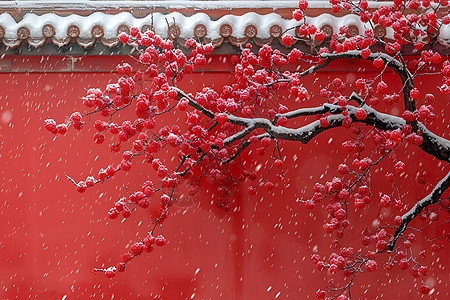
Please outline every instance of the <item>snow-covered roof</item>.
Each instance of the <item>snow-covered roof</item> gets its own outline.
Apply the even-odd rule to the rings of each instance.
[[[182,9],[188,8],[201,9],[218,9],[241,8],[298,8],[298,0],[211,0],[207,1],[203,0],[155,0],[151,1],[145,0],[110,0],[106,1],[98,0],[75,0],[71,1],[63,0],[11,0],[13,1],[4,0],[0,2],[0,8],[5,7],[31,8],[56,7],[83,9],[121,8],[125,7],[134,8],[159,8]],[[331,7],[329,0],[309,0],[309,8],[320,8]],[[390,3],[392,1],[379,1],[369,0],[369,6],[376,7]]]
[[[181,45],[189,38],[202,38],[219,47],[226,39],[237,47],[251,40],[258,45],[270,43],[275,39],[279,39],[284,32],[295,34],[294,28],[301,23],[294,21],[286,11],[280,13],[283,8],[290,10],[298,5],[298,1],[187,1],[80,1],[60,1],[39,1],[17,0],[15,1],[0,1],[0,11],[4,11],[0,16],[0,38],[7,47],[14,48],[26,41],[32,46],[39,47],[50,41],[60,47],[74,41],[84,48],[90,47],[97,41],[109,47],[118,45],[117,35],[121,32],[129,32],[131,26],[136,26],[144,31],[151,29],[164,38],[173,33]],[[314,17],[308,17],[308,22],[323,30],[327,37],[338,31],[341,26],[346,25],[352,33],[358,34],[364,32],[365,24],[361,22],[358,16],[350,14],[337,17],[323,12],[328,2],[311,0],[310,9],[315,7],[321,12]],[[438,40],[442,45],[449,47],[450,42],[450,25],[443,25]],[[393,29],[378,26],[376,32],[386,38],[393,38]],[[21,14],[8,11],[15,8],[21,9]],[[62,10],[57,9],[58,5],[69,5]],[[370,2],[376,7],[384,2]],[[268,5],[271,9],[264,9]],[[220,14],[211,12],[220,11]],[[236,9],[241,10],[237,14]]]

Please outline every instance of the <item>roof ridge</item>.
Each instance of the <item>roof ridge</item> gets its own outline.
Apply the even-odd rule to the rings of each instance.
[[[248,12],[242,15],[227,14],[215,19],[201,11],[187,16],[177,11],[169,13],[154,12],[140,18],[134,16],[129,12],[123,11],[115,14],[96,12],[86,16],[74,13],[62,17],[54,12],[39,15],[30,13],[25,14],[20,21],[16,21],[9,13],[0,14],[0,38],[7,47],[12,48],[19,46],[22,42],[27,41],[32,47],[39,47],[50,41],[60,47],[66,45],[72,41],[76,41],[81,46],[85,48],[92,46],[97,40],[109,47],[116,46],[119,42],[117,37],[120,32],[130,32],[131,26],[136,26],[143,31],[152,29],[157,34],[165,38],[172,34],[182,46],[186,40],[190,38],[201,39],[205,42],[212,42],[215,47],[220,46],[224,40],[228,40],[236,46],[240,46],[252,39],[257,45],[271,43],[273,39],[280,39],[283,33],[289,33],[301,37],[299,32],[294,29],[303,23],[290,19],[286,19],[274,12],[266,14],[261,14],[254,12]],[[348,27],[352,35],[362,34],[367,26],[357,15],[351,14],[336,16],[326,13],[313,17],[306,17],[309,24],[313,24],[324,32],[326,38],[332,37],[333,33],[339,32],[339,28],[344,25]],[[442,25],[438,38],[438,42],[446,47],[450,46],[450,25]],[[379,37],[389,40],[393,39],[394,29],[378,25],[375,29]]]

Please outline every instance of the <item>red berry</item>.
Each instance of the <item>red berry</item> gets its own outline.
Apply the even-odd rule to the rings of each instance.
[[[352,120],[349,116],[345,116],[342,121],[342,126],[345,128],[350,128],[353,121]]]
[[[365,186],[360,186],[358,189],[359,194],[364,195],[368,193],[369,193],[370,190],[369,187],[364,185]]]
[[[319,299],[325,299],[326,293],[326,291],[322,290],[318,290],[316,293],[316,298]]]
[[[384,61],[380,58],[376,58],[375,60],[374,58],[373,64],[376,68],[380,68],[384,66]]]
[[[411,122],[415,121],[416,118],[413,112],[407,110],[402,113],[402,118],[407,122]]]
[[[237,55],[233,55],[232,57],[231,55],[230,61],[233,65],[238,63],[240,60],[239,56]]]
[[[70,120],[74,122],[80,122],[82,117],[82,116],[79,112],[75,112],[70,116]]]
[[[366,49],[361,50],[361,56],[365,59],[366,59],[370,56],[371,52],[369,48],[364,48]]]
[[[411,90],[410,95],[411,99],[416,100],[419,98],[420,92],[417,88],[415,88]]]
[[[276,159],[274,162],[274,166],[278,168],[284,167],[283,166],[283,161],[280,159]]]
[[[401,172],[402,174],[405,170],[405,163],[404,163],[401,161],[400,161],[396,163],[395,166],[395,171],[400,174]]]
[[[280,117],[277,121],[277,125],[280,126],[285,126],[287,123],[287,118],[285,117]]]
[[[133,26],[132,28],[131,26],[130,32],[131,36],[136,37],[139,33],[139,29],[137,27]]]
[[[397,252],[397,253],[395,257],[396,260],[401,260],[405,258],[406,258],[406,256],[405,252],[401,251]]]
[[[410,271],[410,275],[415,278],[416,278],[420,277],[420,273],[419,275],[417,268],[413,267],[415,268],[411,268]]]
[[[133,258],[132,254],[128,252],[124,253],[122,257],[122,261],[123,263],[127,263],[129,261]]]
[[[413,45],[416,51],[418,51],[422,50],[425,45],[424,43],[413,43]]]
[[[330,124],[327,118],[325,117],[321,117],[319,123],[320,121],[320,126],[324,128],[327,128]]]
[[[108,212],[108,217],[111,219],[116,219],[118,217],[119,213],[115,208],[111,208]]]
[[[167,240],[161,235],[160,235],[156,237],[155,240],[155,244],[158,246],[163,246],[167,244]]]
[[[308,5],[308,2],[305,0],[300,0],[299,3],[299,9],[303,10],[307,9]]]
[[[297,21],[301,21],[303,19],[304,15],[302,11],[303,10],[297,9],[292,12],[292,14],[293,18]]]
[[[430,293],[431,289],[426,285],[422,285],[419,289],[420,293],[422,294],[426,294],[426,295]]]
[[[228,118],[228,116],[224,113],[219,113],[214,116],[214,121],[218,122],[220,124],[225,124],[227,122]]]
[[[124,171],[128,171],[130,170],[132,165],[130,161],[122,160],[120,164],[120,169]]]
[[[317,264],[320,260],[320,256],[317,254],[313,254],[312,253],[311,258],[312,263]]]
[[[429,218],[430,221],[434,221],[434,222],[439,220],[439,214],[435,212],[431,212],[433,213],[430,213]]]
[[[103,143],[105,139],[104,135],[98,132],[94,134],[94,142],[98,144],[99,144]]]
[[[129,42],[129,35],[124,32],[123,32],[119,34],[118,38],[121,42],[125,44]]]
[[[381,240],[377,242],[376,247],[377,251],[383,251],[387,246],[387,242],[385,240]]]
[[[116,270],[119,272],[124,272],[125,268],[125,263],[118,263],[116,266]]]
[[[398,265],[401,270],[407,270],[409,267],[409,263],[406,259],[402,259],[399,263]]]
[[[94,185],[96,181],[94,177],[90,176],[86,178],[85,182],[87,187],[91,187],[94,186]]]
[[[122,216],[122,217],[127,218],[131,216],[131,211],[127,208],[124,207],[124,210],[121,212]]]
[[[344,164],[340,164],[338,167],[338,171],[339,173],[344,175],[349,173],[350,171],[350,167],[349,169],[348,165]]]
[[[446,25],[450,24],[450,15],[446,15],[442,17],[442,24]]]
[[[108,278],[113,278],[115,276],[116,272],[116,268],[114,267],[109,267],[105,272],[105,276]]]
[[[287,46],[288,47],[289,47],[293,44],[294,40],[293,36],[289,34],[285,34],[282,39],[283,44]]]
[[[107,126],[108,128],[108,123],[101,120],[96,120],[94,124],[95,129],[98,131],[102,131],[106,130]]]
[[[68,129],[67,125],[65,124],[58,124],[56,127],[57,133],[63,135],[67,133]]]
[[[139,207],[144,208],[144,209],[149,207],[150,203],[151,202],[147,199],[140,199],[138,203]]]
[[[334,229],[334,226],[332,224],[328,224],[328,223],[324,225],[323,226],[324,230],[328,233],[330,234],[333,233]]]
[[[256,193],[256,187],[254,186],[249,186],[247,190],[249,195],[255,195]]]
[[[385,178],[390,182],[391,182],[391,183],[395,181],[395,175],[393,173],[389,172],[385,174]]]
[[[267,137],[265,137],[261,139],[261,143],[263,147],[268,147],[271,143],[271,139]]]
[[[422,276],[426,276],[428,274],[428,270],[426,266],[421,266],[420,268],[419,266],[418,273]]]
[[[111,123],[109,129],[110,133],[113,134],[118,134],[120,131],[117,124],[113,123]]]
[[[430,104],[434,102],[435,100],[435,96],[432,94],[426,94],[424,97],[425,102],[426,104]]]
[[[109,165],[106,169],[105,171],[108,177],[114,176],[116,172],[115,168],[111,165]]]
[[[403,134],[408,135],[412,133],[412,126],[408,124],[406,124],[402,126],[402,132]]]
[[[85,182],[84,181],[80,181],[77,186],[77,191],[80,193],[84,193],[86,190],[87,186]]]
[[[433,252],[437,252],[441,250],[442,248],[440,245],[436,244],[432,244],[431,248]]]
[[[361,78],[359,79],[355,82],[356,86],[358,89],[362,89],[366,86],[366,82],[365,79],[361,79]]]
[[[177,95],[178,97],[178,93],[174,88],[170,88],[168,92],[167,91],[167,96],[171,99],[176,99]]]
[[[304,204],[305,208],[309,210],[313,209],[315,206],[315,204],[313,200],[307,200]]]
[[[363,109],[362,108],[358,108],[355,112],[355,115],[358,120],[365,120],[367,116],[367,112]]]
[[[178,103],[176,107],[181,111],[185,111],[187,108],[189,103],[188,99],[184,98],[182,98]]]
[[[130,251],[132,255],[136,255],[140,254],[143,250],[143,246],[145,246],[140,242],[135,242],[132,246],[131,244]]]
[[[58,133],[57,132],[57,126],[55,120],[51,119],[46,119],[44,122],[44,126],[46,129],[47,130],[54,134]]]
[[[377,85],[377,90],[376,90],[378,94],[384,95],[388,93],[388,86],[384,81],[380,81]]]
[[[355,198],[354,203],[354,205],[356,209],[360,209],[364,208],[365,204],[366,203],[362,200],[364,199],[359,198]]]
[[[314,38],[315,40],[319,42],[323,41],[325,39],[325,35],[323,31],[321,30],[319,30],[315,33]]]
[[[442,58],[440,54],[438,53],[434,53],[434,54],[431,60],[434,64],[439,64],[441,62]]]
[[[339,267],[335,264],[331,264],[328,271],[332,274],[334,275],[335,274],[339,271]]]
[[[377,265],[376,261],[372,260],[368,260],[365,265],[365,267],[368,272],[372,272],[376,270],[377,269]]]
[[[421,145],[423,142],[423,137],[419,135],[414,135],[414,144],[417,145]]]
[[[338,210],[333,214],[335,218],[336,218],[341,221],[345,219],[346,215],[346,214],[345,210],[341,208],[341,209]],[[348,191],[346,190],[341,190],[344,191]]]
[[[380,205],[383,207],[389,207],[391,203],[391,198],[387,195],[383,195],[381,199],[380,200]]]
[[[273,182],[269,182],[269,181],[265,183],[264,186],[268,191],[269,189],[269,191],[273,189],[275,185],[274,184]]]
[[[322,271],[325,267],[325,266],[324,262],[320,261],[316,264],[316,268],[320,271]]]

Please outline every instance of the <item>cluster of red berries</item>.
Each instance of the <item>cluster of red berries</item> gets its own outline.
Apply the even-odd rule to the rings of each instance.
[[[150,234],[140,242],[136,242],[130,246],[130,250],[122,255],[122,262],[118,263],[116,266],[112,266],[106,269],[97,269],[93,270],[96,272],[100,271],[104,273],[107,278],[113,278],[117,272],[123,272],[127,263],[137,256],[143,253],[149,253],[153,252],[155,246],[163,246],[167,244],[167,241],[165,237],[161,235],[155,237]]]
[[[205,176],[214,186],[218,207],[229,210],[235,206],[237,200],[230,197],[243,181],[251,181],[247,191],[249,195],[257,195],[259,187],[271,191],[283,181],[281,154],[272,151],[279,145],[266,135],[248,134],[242,142],[229,141],[243,127],[232,124],[232,119],[261,117],[269,119],[274,126],[287,126],[291,104],[308,101],[314,95],[303,84],[301,69],[308,70],[324,61],[325,53],[341,53],[354,50],[360,58],[373,61],[373,66],[381,72],[389,66],[390,60],[373,52],[371,47],[378,39],[371,28],[355,36],[348,27],[344,26],[331,38],[329,48],[321,47],[316,58],[304,55],[299,49],[293,49],[286,55],[268,45],[262,46],[256,54],[247,43],[240,56],[232,56],[230,60],[234,67],[234,82],[221,88],[206,87],[195,93],[185,94],[176,88],[184,76],[207,63],[206,56],[213,50],[212,44],[203,45],[192,39],[186,40],[187,53],[175,48],[172,37],[164,40],[152,31],[142,32],[132,26],[130,34],[122,33],[118,37],[121,42],[134,46],[139,53],[138,61],[143,70],[134,70],[132,65],[124,63],[117,66],[118,80],[103,89],[93,88],[88,90],[82,103],[93,111],[84,115],[76,111],[69,117],[67,123],[58,124],[52,119],[45,120],[44,127],[53,134],[65,134],[70,125],[80,130],[86,122],[81,121],[95,113],[108,118],[95,120],[94,143],[103,144],[108,133],[117,141],[110,146],[113,152],[119,152],[121,145],[128,145],[130,149],[123,152],[120,164],[101,169],[96,177],[90,176],[75,184],[78,191],[83,192],[88,188],[113,176],[120,170],[130,171],[134,157],[142,156],[156,174],[157,182],[146,181],[141,184],[141,188],[118,200],[108,212],[108,218],[129,218],[137,208],[147,209],[154,199],[159,199],[159,210],[153,226],[161,225],[169,215],[169,207],[174,203],[173,192],[180,184],[182,179],[191,179],[188,195],[198,194],[200,180]],[[403,209],[405,205],[391,193],[373,197],[371,189],[371,169],[377,162],[377,155],[381,157],[390,153],[403,139],[418,146],[424,142],[421,131],[413,132],[410,123],[397,130],[362,132],[360,122],[368,123],[374,116],[369,107],[362,105],[356,109],[347,105],[349,100],[343,94],[350,86],[340,78],[336,78],[320,90],[320,96],[326,98],[326,102],[339,106],[338,119],[329,112],[317,115],[317,123],[323,128],[339,125],[338,120],[357,137],[341,144],[353,160],[339,164],[337,171],[340,175],[323,184],[316,183],[313,198],[303,202],[307,210],[323,205],[329,217],[323,227],[325,232],[337,236],[330,244],[334,252],[327,259],[315,254],[310,258],[319,270],[326,270],[332,275],[342,272],[346,277],[355,275],[362,268],[369,273],[377,270],[376,255],[385,251],[392,235],[381,227],[363,232],[362,245],[370,248],[366,253],[342,245],[344,233],[350,226],[349,215],[353,202],[355,210],[361,210],[368,206],[374,197],[381,208]],[[394,28],[394,41],[385,42],[387,53],[397,53],[409,37],[421,50],[424,35],[432,33],[438,23],[436,15],[433,11],[416,15],[403,15],[401,9],[403,1],[395,0],[392,9],[382,5],[376,9],[369,9],[367,0],[357,3],[361,20]],[[379,103],[381,98],[387,104],[400,102],[400,92],[391,92],[392,88],[381,76],[373,80],[359,79],[354,83],[360,95],[370,107]],[[267,175],[258,179],[257,171],[242,170],[237,176],[226,165],[235,159],[246,144],[258,155],[263,156],[270,152],[273,160]],[[131,245],[118,265],[102,270],[109,279],[123,271],[127,263],[140,254],[152,252],[154,247],[166,245],[165,237],[151,235]],[[402,117],[407,123],[432,121],[435,117],[432,105],[434,96],[413,88],[407,96],[413,100],[426,102],[416,110],[403,112]],[[427,276],[427,267],[415,263],[408,251],[397,251],[385,268],[396,266],[403,270],[409,269],[413,277]],[[324,41],[325,33],[312,24],[304,23],[297,30],[298,38],[307,37],[318,42]],[[392,157],[392,165],[385,175],[386,180],[394,185],[406,170],[406,164]],[[160,116],[170,112],[185,116],[185,126],[181,128],[177,125],[165,126],[158,123]],[[441,63],[442,57],[437,53],[422,51],[416,67]],[[177,150],[178,167],[174,168],[156,156],[171,148]],[[114,123],[116,112],[129,107],[134,110],[137,119]],[[441,92],[450,93],[450,64],[445,61],[442,65],[443,82]],[[439,212],[427,207],[418,217],[427,221],[439,221]],[[305,20],[304,13],[308,6],[307,0],[302,0],[292,16],[298,21]],[[349,1],[332,0],[333,11],[355,8]],[[416,237],[410,234],[403,239],[401,246],[409,250]],[[296,72],[285,71],[280,68],[301,60],[301,65]],[[286,33],[282,38],[283,45],[291,47],[297,39]],[[368,138],[373,140],[376,151],[363,156]],[[416,8],[418,4],[429,7],[428,1],[411,0],[408,8]],[[273,94],[285,91],[290,95],[273,101]],[[400,215],[392,219],[396,228],[405,222]],[[316,294],[317,298],[325,299],[327,292],[320,289]],[[437,204],[446,209],[450,206],[448,199]],[[423,285],[419,292],[426,294],[430,292],[430,287]],[[344,293],[334,298],[341,300],[348,299]],[[426,183],[423,176],[418,174],[418,182]],[[431,250],[437,251],[442,248],[435,243]],[[443,24],[450,23],[447,16],[441,19]],[[330,198],[330,203],[323,204],[325,198]]]

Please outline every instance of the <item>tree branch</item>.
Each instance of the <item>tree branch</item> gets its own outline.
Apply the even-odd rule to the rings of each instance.
[[[415,111],[416,109],[414,100],[410,98],[410,93],[414,86],[413,82],[413,78],[411,74],[407,68],[402,63],[391,56],[387,54],[383,53],[371,53],[367,59],[372,61],[377,58],[381,58],[387,66],[400,76],[402,83],[404,87],[403,92],[405,109],[411,111]],[[331,60],[347,58],[353,58],[366,59],[361,56],[361,51],[357,50],[354,50],[341,53],[324,53],[320,54],[320,57]]]
[[[325,103],[322,106],[297,110],[283,114],[277,115],[277,117],[295,118],[296,117],[321,114],[327,112],[340,115],[332,115],[327,117],[330,124],[325,128],[321,126],[319,121],[315,121],[300,128],[294,129],[274,125],[274,123],[264,118],[248,118],[240,117],[229,114],[227,121],[235,125],[239,125],[245,127],[243,130],[226,139],[226,146],[244,137],[254,130],[260,128],[264,129],[271,137],[286,140],[299,141],[305,144],[320,133],[331,128],[341,127],[344,116],[339,114],[342,110],[341,106]],[[345,106],[349,113],[349,116],[355,121],[367,124],[381,130],[392,130],[401,129],[407,122],[402,118],[379,112],[365,104],[361,107],[367,111],[367,117],[363,120],[359,120],[355,117],[356,107],[349,105]],[[430,131],[421,123],[417,121],[417,126],[421,130],[424,141],[420,147],[425,152],[441,160],[450,161],[450,141],[438,136]],[[179,98],[185,97],[189,102],[189,104],[209,118],[214,119],[214,113],[208,110],[199,104],[180,89],[175,87],[178,93]],[[363,101],[357,93],[353,92],[349,99],[362,103]]]
[[[393,251],[395,244],[398,239],[404,232],[407,228],[408,223],[420,214],[424,208],[437,202],[445,191],[450,187],[450,171],[435,187],[431,193],[415,204],[413,208],[412,208],[406,213],[402,217],[402,223],[396,230],[394,236],[392,240],[387,247],[388,251]]]
[[[450,141],[437,135],[432,132],[421,122],[416,122],[417,129],[421,131],[423,139],[423,143],[419,147],[425,152],[440,160],[450,162]],[[365,104],[363,107],[367,113],[367,117],[364,121],[359,121],[367,124],[382,130],[390,130],[401,129],[401,127],[407,123],[402,118],[393,116],[388,114],[380,113]],[[354,92],[349,98],[359,102],[362,101],[361,97]],[[351,106],[347,106],[348,109],[351,110]]]

